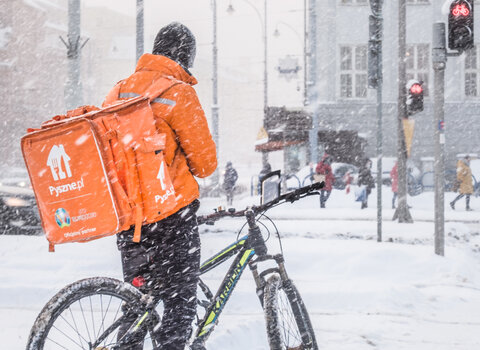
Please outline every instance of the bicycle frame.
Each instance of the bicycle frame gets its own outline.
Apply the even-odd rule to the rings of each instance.
[[[195,338],[194,344],[204,344],[209,335],[213,330],[215,323],[222,311],[225,305],[233,291],[245,268],[255,255],[255,249],[249,245],[248,235],[241,238],[218,253],[210,258],[200,266],[200,275],[202,275],[218,266],[234,255],[236,256],[231,265],[217,291],[216,295],[213,298],[207,286],[202,282],[200,286],[210,302],[208,306],[203,320],[199,323]]]
[[[252,259],[256,254],[253,245],[255,241],[251,239],[246,235],[208,259],[200,266],[200,276],[220,265],[230,258],[236,255],[222,282],[219,287],[215,296],[212,295],[208,287],[200,280],[199,285],[205,295],[209,300],[207,305],[203,305],[206,309],[205,316],[198,325],[192,345],[192,349],[204,349],[204,344],[213,330],[217,320],[247,265],[249,265],[254,273],[255,279],[257,282],[256,265],[252,266]],[[157,300],[150,300],[146,310],[140,314],[127,333],[124,339],[126,345],[136,332],[140,332],[158,302]],[[99,339],[98,343],[102,342],[104,334],[102,334]],[[262,260],[266,259],[270,256],[266,256]]]
[[[206,306],[199,303],[207,309],[204,318],[199,322],[195,337],[192,346],[193,350],[200,349],[204,349],[204,345],[209,336],[212,332],[223,309],[230,297],[247,265],[250,267],[256,284],[256,289],[260,302],[263,308],[263,290],[265,283],[265,275],[276,272],[280,274],[281,278],[285,281],[289,280],[288,276],[285,269],[283,255],[279,254],[274,256],[268,255],[265,243],[262,239],[261,243],[256,240],[255,236],[261,233],[256,225],[249,229],[249,234],[241,238],[204,262],[200,268],[200,276],[220,265],[232,256],[236,256],[226,274],[214,297],[207,286],[200,280],[200,286],[204,294],[210,300]],[[262,273],[258,274],[257,263],[266,261],[273,260],[277,263],[278,267],[265,269]],[[256,253],[256,249],[260,251],[261,255]]]

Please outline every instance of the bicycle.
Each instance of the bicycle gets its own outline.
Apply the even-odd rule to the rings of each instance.
[[[261,218],[266,218],[272,222],[265,214],[268,209],[287,202],[291,203],[304,197],[318,194],[324,183],[315,183],[282,195],[267,203],[240,211],[229,209],[198,217],[198,224],[213,224],[218,220],[225,217],[245,217],[248,233],[201,264],[200,276],[220,265],[230,258],[235,257],[215,295],[200,278],[199,285],[204,297],[198,299],[198,306],[205,308],[205,314],[201,319],[197,313],[197,327],[190,345],[192,350],[204,350],[206,342],[218,321],[221,313],[246,267],[250,267],[256,286],[256,291],[265,314],[267,336],[270,348],[276,350],[317,350],[318,348],[313,328],[306,308],[297,289],[288,276],[285,267],[283,253],[270,255],[258,223]],[[74,282],[61,290],[47,303],[37,318],[30,333],[27,350],[74,349],[103,350],[127,349],[131,343],[140,339],[154,347],[156,343],[152,336],[154,329],[162,320],[156,308],[161,304],[161,300],[153,295],[143,293],[129,283],[106,277],[93,277]],[[273,262],[277,265],[259,272],[258,264],[267,261]],[[274,226],[279,239],[278,229]]]

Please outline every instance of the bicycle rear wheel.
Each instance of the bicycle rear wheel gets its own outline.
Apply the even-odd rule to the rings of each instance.
[[[318,348],[313,328],[308,313],[299,293],[295,286],[290,280],[282,281],[279,275],[275,274],[270,277],[267,282],[265,287],[264,302],[264,310],[266,319],[268,340],[271,350],[317,350]]]
[[[96,277],[77,281],[65,287],[52,298],[45,306],[37,318],[30,333],[27,350],[83,349],[92,350],[108,350],[118,348],[118,342],[122,340],[121,334],[125,333],[128,328],[128,322],[132,322],[145,310],[141,292],[132,286],[116,279],[101,277]],[[149,330],[140,334],[140,339],[145,337],[144,349],[153,348]],[[142,349],[142,339],[135,349]],[[146,325],[150,331],[154,325]],[[123,350],[131,347],[122,346]],[[154,318],[159,316],[154,313]]]

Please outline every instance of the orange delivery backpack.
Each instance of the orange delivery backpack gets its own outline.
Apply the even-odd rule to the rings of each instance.
[[[54,251],[54,245],[69,242],[84,242],[115,234],[135,226],[133,241],[140,242],[141,225],[157,221],[159,216],[175,207],[175,193],[163,154],[167,135],[158,133],[150,102],[176,83],[166,78],[156,82],[151,90],[155,93],[124,100],[102,109],[91,106],[84,106],[68,112],[66,116],[58,116],[42,124],[41,129],[29,129],[27,134],[21,138],[21,148],[38,206],[43,229],[50,244],[50,251]]]

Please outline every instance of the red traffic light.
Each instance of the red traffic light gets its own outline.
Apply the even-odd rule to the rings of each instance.
[[[456,17],[463,16],[463,17],[467,17],[470,13],[470,9],[468,4],[464,3],[457,3],[451,10],[451,14]]]
[[[417,94],[417,95],[422,93],[423,92],[423,88],[421,84],[415,83],[410,88],[410,92],[413,94]]]

